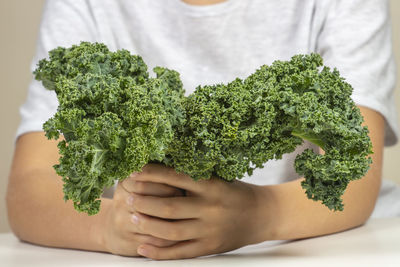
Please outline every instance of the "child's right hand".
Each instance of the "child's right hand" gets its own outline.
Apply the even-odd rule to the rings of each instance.
[[[110,207],[107,209],[104,222],[101,222],[102,245],[106,251],[115,254],[129,256],[138,256],[137,251],[138,246],[145,243],[154,245],[160,247],[171,246],[177,242],[162,239],[148,235],[142,234],[139,232],[135,224],[131,222],[133,213],[130,202],[134,201],[132,197],[133,193],[138,194],[164,197],[177,196],[181,196],[182,192],[180,189],[166,185],[147,182],[135,182],[133,177],[141,174],[132,174],[132,175],[118,184]],[[146,166],[147,168],[151,168],[151,166]]]

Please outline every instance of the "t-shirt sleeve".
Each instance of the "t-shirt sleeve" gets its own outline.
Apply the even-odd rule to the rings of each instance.
[[[50,0],[45,3],[37,41],[36,52],[31,65],[31,72],[35,69],[39,60],[48,56],[48,51],[59,46],[69,46],[80,43],[82,41],[94,41],[96,38],[96,24],[91,12],[89,4],[85,1],[63,0]],[[20,108],[21,121],[16,134],[16,138],[25,133],[35,131],[42,131],[42,124],[49,119],[56,111],[58,104],[55,92],[45,89],[41,83],[33,79],[29,86],[26,101]]]
[[[317,45],[317,52],[321,54],[324,59],[324,63],[329,66],[335,66],[346,79],[354,88],[352,97],[356,104],[370,108],[379,112],[385,119],[385,145],[390,146],[397,142],[399,134],[396,109],[394,101],[394,94],[396,71],[392,47],[390,17],[389,12],[389,3],[385,0],[339,0],[330,1],[327,14],[319,35]]]

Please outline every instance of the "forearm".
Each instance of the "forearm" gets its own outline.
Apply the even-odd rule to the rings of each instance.
[[[8,188],[7,199],[8,214],[11,227],[15,234],[22,240],[42,245],[49,246],[99,251],[104,251],[102,245],[99,232],[102,219],[107,211],[110,200],[106,199],[102,200],[101,212],[94,216],[89,216],[83,213],[78,213],[73,207],[71,202],[65,203],[63,199],[61,178],[55,174],[53,170],[43,170],[39,169],[26,172],[14,173]]]
[[[331,211],[325,206],[318,202],[313,201],[307,198],[300,184],[301,179],[287,183],[278,185],[259,187],[259,206],[261,206],[259,214],[264,225],[260,225],[263,239],[257,241],[272,240],[286,240],[313,237],[337,232],[352,228],[363,224],[368,218],[373,210],[375,202],[378,192],[362,180],[353,182],[349,187],[344,196],[344,211]]]
[[[102,200],[101,212],[95,216],[91,216],[75,211],[70,201],[66,203],[63,199],[62,180],[55,172],[52,166],[58,162],[59,155],[56,141],[48,141],[42,132],[34,132],[23,135],[17,140],[15,152],[10,174],[7,195],[7,204],[9,223],[15,234],[22,240],[47,246],[64,247],[98,251],[103,250],[100,238],[101,227],[103,219],[109,208],[111,200],[106,199]]]
[[[103,198],[101,212],[95,216],[88,216],[75,210],[71,202],[65,203],[63,199],[61,178],[49,170],[35,170],[26,173],[16,174],[12,178],[8,187],[7,202],[9,221],[12,229],[19,238],[25,241],[47,246],[70,248],[99,251],[104,251],[102,245],[99,232],[102,218],[107,211],[109,200]]]

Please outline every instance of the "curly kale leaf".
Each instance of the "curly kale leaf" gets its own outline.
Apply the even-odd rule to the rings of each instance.
[[[93,215],[99,211],[101,195],[104,187],[111,187],[115,180],[122,180],[135,171],[140,171],[144,165],[151,161],[163,161],[166,149],[174,137],[173,127],[178,127],[184,122],[185,114],[182,102],[184,93],[178,72],[159,67],[155,69],[157,78],[149,78],[146,65],[140,56],[134,56],[124,49],[112,53],[104,44],[83,42],[68,48],[57,48],[49,52],[49,58],[40,61],[34,73],[37,80],[41,80],[46,88],[56,92],[59,103],[57,113],[42,126],[49,139],[57,139],[61,133],[65,139],[59,142],[60,162],[54,166],[57,172],[63,179],[65,200],[72,200],[76,209]]]
[[[200,87],[184,101],[186,112],[186,121],[182,128],[178,129],[168,156],[171,157],[170,165],[196,179],[207,179],[214,175],[227,180],[242,178],[247,172],[250,176],[255,168],[261,168],[268,160],[281,158],[283,154],[293,152],[298,145],[307,140],[319,146],[326,152],[322,155],[306,150],[295,159],[295,168],[297,173],[306,177],[302,184],[309,199],[319,200],[332,210],[343,210],[342,196],[349,182],[362,177],[367,171],[371,162],[372,147],[367,128],[362,126],[363,118],[351,98],[352,88],[339,74],[336,69],[332,71],[327,67],[322,67],[322,58],[317,54],[295,56],[289,61],[276,61],[270,66],[265,65],[244,80],[237,79],[231,83]]]

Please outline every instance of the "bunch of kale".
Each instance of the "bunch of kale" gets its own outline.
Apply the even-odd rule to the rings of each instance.
[[[49,58],[40,61],[34,73],[37,80],[41,80],[46,88],[56,92],[59,102],[57,113],[43,125],[48,138],[58,139],[60,133],[66,138],[59,143],[60,163],[54,166],[58,174],[63,177],[65,200],[72,199],[77,210],[93,214],[98,212],[103,188],[112,186],[115,180],[125,179],[131,172],[138,171],[149,162],[159,162],[175,168],[179,172],[186,173],[194,179],[209,179],[212,175],[226,180],[241,179],[247,172],[250,176],[255,168],[262,168],[264,163],[271,159],[280,159],[283,154],[291,152],[306,139],[324,149],[324,155],[317,154],[308,149],[296,157],[295,166],[297,173],[306,177],[302,184],[309,199],[320,200],[329,208],[335,210],[343,210],[342,196],[349,182],[362,177],[368,170],[371,160],[368,156],[372,150],[367,128],[362,126],[363,118],[351,98],[352,88],[336,71],[323,66],[321,57],[317,54],[295,56],[289,61],[276,61],[270,66],[265,65],[244,80],[238,78],[230,83],[198,87],[194,93],[185,98],[178,72],[159,67],[154,68],[157,78],[150,78],[145,64],[140,56],[134,56],[125,50],[110,52],[104,44],[83,42],[68,48],[57,48],[49,52]]]
[[[42,126],[48,138],[58,139],[61,132],[66,140],[59,142],[58,147],[61,155],[59,164],[54,166],[58,175],[63,176],[65,200],[72,199],[77,210],[93,214],[98,213],[103,188],[112,186],[115,179],[122,180],[134,171],[140,171],[144,165],[150,161],[162,161],[165,156],[165,151],[174,137],[174,128],[181,127],[185,119],[183,106],[184,92],[177,72],[163,68],[154,68],[157,78],[149,78],[146,65],[141,57],[131,55],[126,49],[111,53],[104,44],[82,42],[79,46],[73,46],[67,49],[60,47],[49,52],[49,60],[41,60],[34,73],[37,80],[41,80],[46,88],[56,92],[59,103],[57,113]]]

